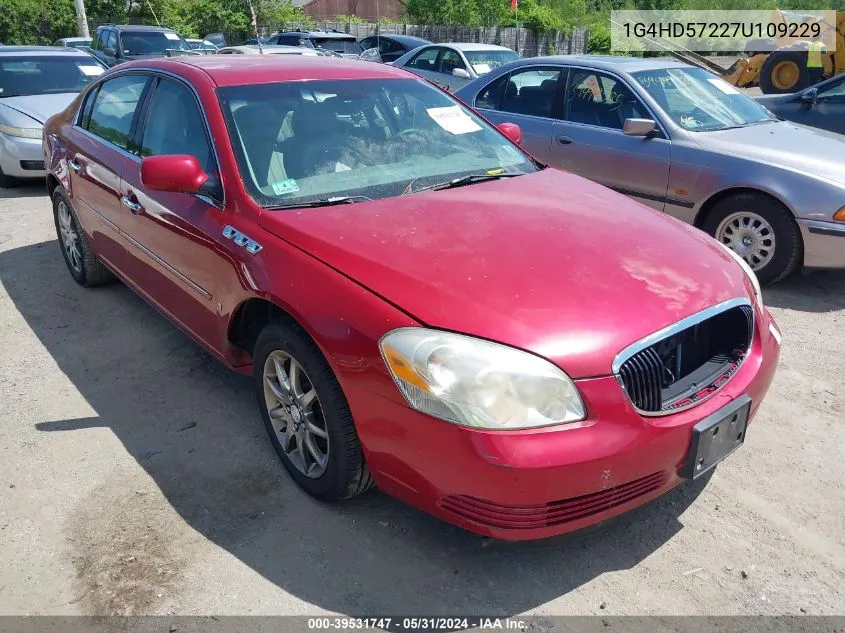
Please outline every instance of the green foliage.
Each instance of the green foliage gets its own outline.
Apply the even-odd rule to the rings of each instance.
[[[76,35],[76,24],[73,0],[4,0],[4,5],[0,13],[0,41],[9,44],[25,44],[52,43],[55,39]]]

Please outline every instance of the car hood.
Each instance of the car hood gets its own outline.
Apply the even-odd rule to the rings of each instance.
[[[773,122],[729,130],[695,133],[691,135],[696,144],[733,156],[742,157],[803,172],[841,184],[845,184],[845,136],[824,130],[800,125],[789,122]]]
[[[42,124],[48,119],[54,115],[62,111],[71,103],[78,93],[62,93],[58,94],[34,95],[29,96],[9,97],[0,99],[0,105],[6,106],[30,117]]]
[[[498,341],[548,357],[575,378],[610,374],[613,357],[627,345],[683,318],[731,298],[749,296],[743,271],[715,242],[697,230],[601,186],[568,173],[548,169],[535,174],[397,198],[314,209],[261,212],[260,225],[376,293],[426,325]]]

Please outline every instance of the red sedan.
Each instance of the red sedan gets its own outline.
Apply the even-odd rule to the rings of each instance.
[[[318,499],[339,501],[375,486],[429,513],[479,533],[507,539],[537,538],[571,531],[632,509],[707,471],[738,447],[774,376],[781,338],[747,266],[709,236],[589,181],[539,164],[519,149],[517,126],[495,128],[448,95],[415,76],[390,66],[325,58],[219,58],[214,56],[135,61],[108,71],[44,127],[44,149],[59,241],[72,277],[87,287],[119,277],[229,367],[253,375],[261,415],[275,449],[295,482]]]

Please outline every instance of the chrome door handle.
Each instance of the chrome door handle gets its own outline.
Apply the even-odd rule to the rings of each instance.
[[[558,136],[557,139],[558,143],[563,145],[567,145],[572,143],[573,142],[571,138],[567,136]]]
[[[126,195],[122,195],[121,200],[122,204],[128,208],[132,213],[136,214],[143,210],[143,206],[139,203],[134,201]]]
[[[78,172],[81,170],[81,166],[79,162],[78,163],[75,159],[72,159],[68,160],[68,165],[73,171]]]

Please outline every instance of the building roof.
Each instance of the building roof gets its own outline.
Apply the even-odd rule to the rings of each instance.
[[[217,55],[186,56],[129,62],[120,67],[125,68],[136,66],[166,69],[178,73],[184,64],[203,70],[215,84],[222,87],[290,81],[309,80],[390,79],[418,79],[415,75],[389,65],[363,61],[320,56],[280,55],[265,56],[259,55]]]

